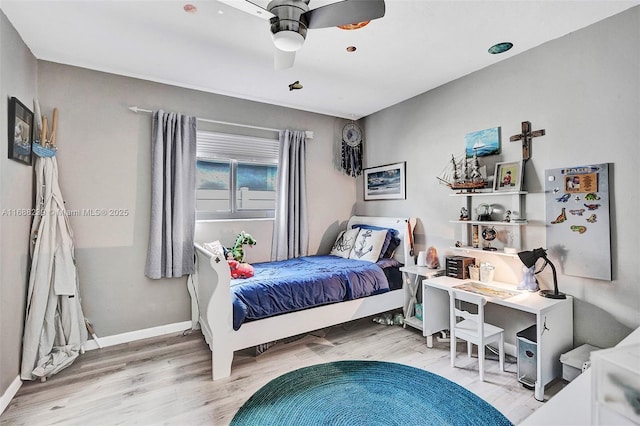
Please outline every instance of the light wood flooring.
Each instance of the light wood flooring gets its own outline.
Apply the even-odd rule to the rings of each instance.
[[[522,387],[516,379],[516,363],[506,363],[506,372],[500,372],[497,361],[488,361],[485,382],[478,381],[477,358],[467,358],[464,343],[460,343],[455,369],[450,366],[449,342],[436,342],[433,349],[428,348],[420,332],[408,327],[379,325],[365,318],[276,344],[258,357],[249,350],[236,352],[231,377],[214,382],[211,378],[211,354],[199,331],[159,337],[87,352],[79,357],[71,366],[44,382],[25,382],[0,418],[2,425],[174,425],[226,425],[244,402],[256,391],[270,380],[291,370],[319,363],[351,359],[381,360],[406,364],[436,373],[465,387],[493,405],[516,425],[544,403],[534,400],[533,392]],[[564,386],[560,380],[547,387],[545,400]]]

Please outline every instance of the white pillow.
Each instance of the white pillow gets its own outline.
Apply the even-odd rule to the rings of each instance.
[[[355,228],[344,231],[341,231],[338,236],[333,246],[330,254],[344,258],[349,258],[351,251],[354,246],[355,241],[360,229],[359,228]]]
[[[384,244],[387,234],[387,230],[360,229],[354,246],[348,258],[366,261],[375,262],[380,258],[381,250]]]
[[[224,259],[225,258],[224,253],[224,249],[222,245],[219,240],[216,240],[216,241],[203,244],[203,247],[214,255],[214,257],[217,256],[222,259]]]

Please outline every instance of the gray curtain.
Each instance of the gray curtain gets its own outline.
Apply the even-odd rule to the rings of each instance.
[[[272,249],[272,260],[281,260],[308,255],[308,231],[306,185],[305,161],[306,143],[306,135],[304,131],[282,130],[280,134],[280,156],[278,168],[275,219]]]
[[[194,272],[195,193],[196,143],[196,117],[188,116],[177,113],[169,113],[161,110],[154,112],[152,122],[151,209],[150,232],[145,275],[153,279],[165,277],[180,277]]]

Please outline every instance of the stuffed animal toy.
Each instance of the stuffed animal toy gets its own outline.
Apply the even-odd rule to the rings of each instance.
[[[539,287],[537,281],[535,277],[535,271],[534,273],[535,266],[528,268],[525,266],[522,267],[523,273],[523,279],[516,288],[522,290],[527,290],[533,292],[538,291]]]
[[[235,279],[242,278],[249,278],[254,276],[254,270],[253,266],[247,263],[242,263],[235,260],[227,260],[229,265],[231,273],[231,277]]]
[[[403,325],[404,321],[404,317],[400,312],[392,316],[390,313],[385,313],[380,317],[374,317],[372,322],[376,322],[380,324],[387,325]]]
[[[233,259],[239,262],[243,262],[244,258],[244,254],[243,245],[253,246],[258,242],[249,234],[242,230],[238,235],[235,242],[234,247],[227,251],[227,259]]]

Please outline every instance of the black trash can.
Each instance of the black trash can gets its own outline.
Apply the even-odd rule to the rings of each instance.
[[[526,388],[533,389],[537,378],[537,330],[535,324],[531,326],[517,333],[516,332],[517,356],[517,375],[518,379]]]

